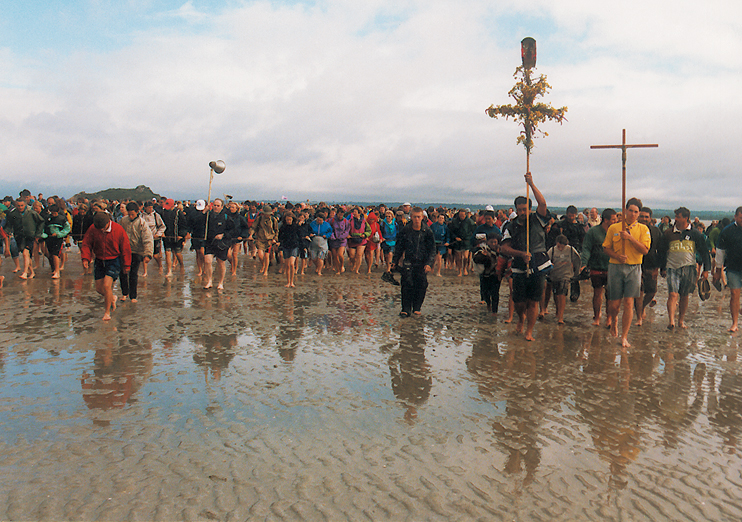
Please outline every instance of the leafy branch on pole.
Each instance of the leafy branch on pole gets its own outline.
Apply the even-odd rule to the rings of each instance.
[[[503,117],[507,119],[511,117],[524,127],[517,139],[517,143],[525,146],[528,156],[534,146],[533,138],[538,131],[544,136],[548,136],[547,132],[538,130],[538,125],[547,120],[555,121],[561,124],[566,118],[567,107],[555,108],[549,104],[535,101],[548,93],[551,87],[547,82],[547,77],[543,74],[533,83],[530,78],[530,69],[518,66],[514,75],[518,80],[508,94],[517,103],[497,106],[492,105],[484,111],[492,118]]]

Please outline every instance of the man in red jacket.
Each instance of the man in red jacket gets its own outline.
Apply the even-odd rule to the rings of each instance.
[[[95,255],[94,272],[96,291],[105,298],[105,312],[102,320],[107,321],[111,319],[111,313],[116,307],[116,297],[113,293],[112,287],[114,280],[118,278],[121,271],[128,274],[131,264],[131,250],[129,240],[122,226],[112,221],[110,215],[106,212],[97,212],[94,217],[93,224],[85,233],[81,247],[82,267],[87,270],[93,255]]]

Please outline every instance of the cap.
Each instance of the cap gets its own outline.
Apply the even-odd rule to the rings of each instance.
[[[411,206],[411,203],[410,202],[406,202],[401,206]]]
[[[206,208],[206,204],[204,200],[200,199],[196,201],[196,205],[195,206],[196,210],[201,211],[205,209]]]
[[[492,205],[488,205],[485,207],[485,211],[494,211],[494,209]]]

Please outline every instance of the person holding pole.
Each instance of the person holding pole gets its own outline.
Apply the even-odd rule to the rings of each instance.
[[[530,341],[534,340],[533,331],[538,315],[538,306],[544,290],[545,275],[551,267],[551,262],[546,253],[546,226],[549,221],[546,200],[534,184],[532,174],[528,171],[525,175],[526,183],[532,191],[538,205],[535,213],[530,212],[531,200],[523,196],[515,197],[515,202],[517,217],[510,227],[506,227],[500,250],[503,254],[512,257],[513,300],[518,317],[517,332],[522,333],[525,325],[525,338]]]
[[[627,339],[633,317],[634,300],[640,296],[641,278],[641,267],[643,256],[648,253],[651,245],[651,237],[649,229],[638,221],[640,210],[643,206],[641,201],[637,198],[631,198],[626,203],[623,213],[623,221],[612,225],[608,228],[603,245],[604,251],[610,258],[608,270],[607,295],[608,314],[611,327],[611,333],[614,337],[618,337],[618,314],[622,300],[624,305],[622,324],[621,344],[625,348],[631,347]]]

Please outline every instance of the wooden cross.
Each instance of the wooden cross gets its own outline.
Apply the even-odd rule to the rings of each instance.
[[[621,211],[623,214],[626,204],[626,170],[627,148],[654,148],[658,147],[658,144],[626,144],[626,130],[623,128],[622,135],[622,144],[618,145],[592,145],[590,149],[611,149],[616,148],[622,150],[622,200]],[[626,228],[625,219],[622,221],[624,231]],[[623,248],[625,252],[625,244]]]
[[[626,130],[623,128],[622,135],[622,144],[618,145],[592,145],[590,149],[622,149],[622,155],[622,213],[626,203],[626,170],[627,148],[654,148],[658,147],[658,144],[626,144]]]

